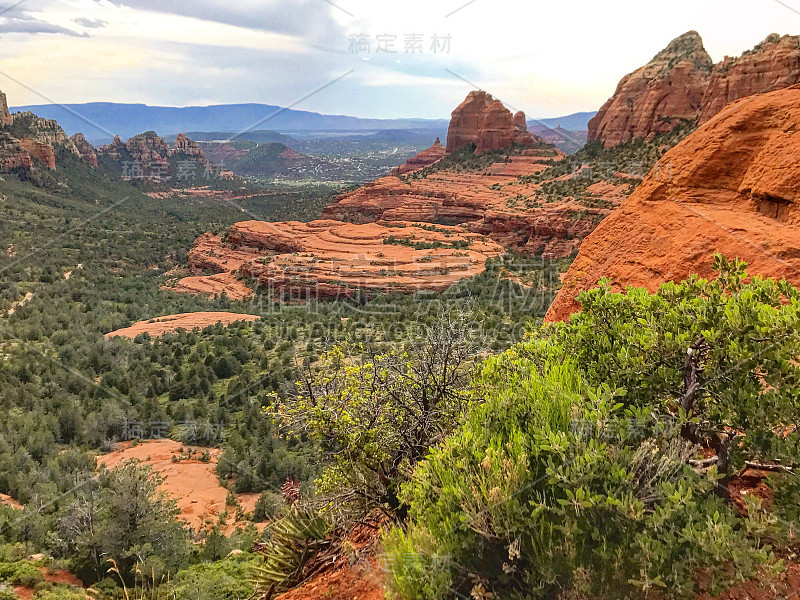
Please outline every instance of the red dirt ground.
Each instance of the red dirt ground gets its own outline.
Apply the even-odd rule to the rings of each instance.
[[[144,441],[135,445],[129,442],[122,443],[117,450],[105,455],[98,456],[98,463],[112,469],[121,462],[128,459],[137,459],[150,466],[164,478],[162,489],[177,501],[183,519],[196,530],[209,529],[218,522],[219,515],[227,509],[228,517],[223,531],[227,534],[231,534],[239,523],[235,522],[235,508],[226,506],[227,489],[221,486],[215,472],[217,461],[221,451],[217,449],[196,448],[198,457],[203,450],[207,450],[211,457],[209,463],[194,459],[183,459],[176,463],[171,460],[174,455],[181,455],[186,446],[177,441],[164,439]],[[237,498],[245,512],[252,512],[259,494],[237,494]],[[264,524],[257,524],[258,529],[263,529]]]
[[[251,322],[259,318],[254,315],[223,312],[196,312],[171,315],[161,317],[148,321],[137,322],[129,327],[105,334],[105,338],[120,337],[134,338],[139,334],[147,332],[152,337],[156,337],[183,329],[190,331],[194,329],[201,329],[219,323],[226,325],[239,321],[246,321]]]

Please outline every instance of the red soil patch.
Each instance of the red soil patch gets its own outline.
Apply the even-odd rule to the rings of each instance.
[[[25,507],[15,499],[5,494],[0,494],[0,504],[16,509],[21,510]]]
[[[112,470],[124,460],[135,459],[152,466],[153,470],[165,478],[161,488],[176,500],[183,519],[196,530],[209,529],[216,524],[221,513],[227,511],[228,517],[222,530],[229,535],[240,523],[235,522],[235,507],[226,507],[227,489],[220,485],[215,471],[218,458],[221,453],[220,449],[208,448],[197,448],[196,457],[203,451],[208,451],[210,455],[209,463],[193,459],[185,459],[173,463],[172,456],[180,456],[186,446],[173,440],[152,440],[133,445],[129,442],[120,444],[119,449],[98,457],[98,463]],[[245,511],[252,511],[258,494],[239,494],[235,496]],[[258,528],[263,529],[263,524]]]
[[[276,597],[276,600],[316,600],[320,599],[335,600],[384,600],[385,595],[384,586],[385,575],[379,562],[375,559],[371,559],[362,565],[357,565],[353,567],[344,567],[336,571],[325,573],[313,579],[298,587]]]
[[[84,584],[77,576],[70,572],[62,569],[57,569],[51,570],[46,567],[37,567],[43,575],[46,581],[57,584],[69,586],[77,588],[83,588]],[[15,586],[14,590],[17,596],[23,600],[27,600],[33,597],[35,593],[35,589],[22,586]]]
[[[147,333],[152,337],[156,337],[177,331],[181,329],[189,331],[196,329],[202,329],[218,323],[226,325],[239,321],[245,321],[252,322],[260,317],[254,315],[220,312],[199,312],[171,315],[157,318],[150,321],[143,321],[126,328],[105,334],[104,338],[121,337],[133,338],[143,333]]]

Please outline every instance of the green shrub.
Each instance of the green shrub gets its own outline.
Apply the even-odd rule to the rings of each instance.
[[[32,587],[39,582],[44,580],[44,577],[37,567],[28,561],[19,561],[10,563],[4,562],[0,563],[0,581],[28,587]]]
[[[795,475],[771,477],[776,509],[768,513],[757,500],[748,500],[744,517],[735,510],[726,484],[755,462],[791,470],[799,464],[797,452],[800,386],[800,291],[783,282],[747,277],[743,264],[716,257],[717,281],[692,278],[680,284],[665,284],[655,295],[639,289],[612,294],[607,283],[579,297],[583,309],[567,323],[541,328],[531,340],[487,361],[473,383],[475,396],[483,398],[456,432],[428,455],[402,489],[401,500],[410,505],[408,526],[384,534],[392,594],[405,599],[464,597],[485,598],[552,598],[569,591],[579,598],[640,599],[657,591],[664,598],[695,597],[700,574],[712,595],[757,574],[766,579],[782,566],[769,545],[794,541],[799,493]],[[714,449],[715,458],[701,462],[700,446]]]

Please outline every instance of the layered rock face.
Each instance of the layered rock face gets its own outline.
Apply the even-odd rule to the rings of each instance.
[[[502,150],[514,144],[529,145],[535,144],[538,140],[527,130],[524,113],[520,112],[513,116],[499,100],[495,100],[490,94],[482,91],[472,91],[463,102],[453,111],[448,131],[446,152],[451,153],[466,146],[475,145],[477,155],[490,150]]]
[[[405,181],[393,176],[385,177],[338,198],[324,209],[322,218],[361,223],[419,222],[450,225],[461,224],[470,231],[482,234],[507,247],[531,254],[540,254],[545,258],[558,258],[571,255],[597,224],[617,206],[628,193],[627,185],[599,184],[589,187],[583,203],[570,196],[546,202],[540,198],[542,183],[528,182],[527,178],[541,172],[565,156],[559,151],[552,149],[510,157],[507,161],[495,163],[480,172],[463,172],[443,169],[421,178],[410,178]],[[578,174],[567,174],[557,179],[566,182]]]
[[[98,167],[97,155],[93,146],[87,141],[82,133],[75,133],[70,139],[77,149],[81,157],[94,168]]]
[[[753,94],[769,92],[800,83],[800,37],[771,35],[763,42],[738,58],[726,58],[715,66],[703,46],[702,40],[697,32],[691,31],[673,41],[648,64],[623,78],[614,94],[589,123],[589,141],[600,140],[606,148],[634,139],[650,139],[657,133],[669,131],[682,121],[705,122],[733,101]]]
[[[0,170],[4,171],[21,169],[26,172],[40,164],[51,170],[56,168],[56,147],[78,154],[78,150],[55,120],[41,118],[30,112],[17,113],[12,116],[8,111],[6,96],[0,91],[0,149]]]
[[[800,36],[780,36],[772,34],[752,50],[737,58],[727,57],[714,67],[703,102],[703,108],[700,114],[700,123],[705,122],[722,110],[728,103],[750,95],[778,90],[800,83]]]
[[[203,175],[203,169],[210,175],[211,164],[200,145],[183,134],[179,133],[172,148],[152,130],[132,137],[124,143],[118,135],[108,144],[97,149],[97,156],[119,163],[125,177],[162,180],[174,177],[180,180],[185,180]],[[184,166],[178,164],[177,171],[169,161],[171,157],[189,161],[186,172],[179,172]],[[219,175],[227,178],[229,173],[220,170]]]
[[[396,223],[390,227],[378,224],[359,225],[328,220],[319,220],[308,223],[292,222],[272,223],[257,221],[237,223],[229,229],[226,241],[209,233],[199,238],[189,256],[190,266],[197,271],[217,270],[218,275],[185,277],[173,288],[177,291],[212,294],[221,292],[237,274],[257,279],[261,284],[283,295],[295,298],[317,297],[322,298],[352,297],[356,294],[411,293],[421,290],[443,291],[460,280],[484,272],[486,259],[502,254],[502,247],[480,235],[455,227],[422,228],[408,223]]]
[[[682,120],[695,120],[701,111],[709,77],[713,67],[713,61],[704,48],[702,40],[697,32],[691,31],[674,40],[645,66],[624,77],[620,82],[614,94],[589,123],[589,141],[600,140],[608,148],[635,138],[647,139],[656,133],[670,131]]]
[[[6,95],[2,92],[0,92],[0,126],[5,126],[13,124],[13,119],[9,111]]]
[[[13,170],[20,170],[27,171],[33,168],[33,162],[31,156],[21,145],[19,140],[13,137],[4,131],[0,131],[0,171],[7,172]]]
[[[53,170],[56,168],[56,161],[54,148],[50,145],[31,138],[21,138],[19,141],[20,146],[33,158],[44,164],[48,169]]]
[[[394,168],[391,173],[394,175],[401,175],[415,171],[430,165],[443,158],[446,154],[446,149],[441,143],[438,137],[434,144],[428,149],[424,150],[408,160],[405,164]]]
[[[660,164],[670,164],[673,177],[666,179],[655,169],[628,199],[585,240],[575,261],[566,275],[563,287],[546,316],[549,321],[563,320],[580,308],[575,298],[579,292],[594,287],[601,278],[608,277],[617,291],[629,286],[644,287],[654,292],[661,283],[682,280],[695,273],[703,277],[713,276],[711,268],[715,251],[747,261],[751,274],[787,279],[796,286],[800,284],[800,161],[800,85],[777,91],[748,97],[728,106],[665,155]]]

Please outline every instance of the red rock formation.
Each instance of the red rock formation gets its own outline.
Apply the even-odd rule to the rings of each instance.
[[[526,130],[524,113],[519,113],[515,116],[500,102],[484,91],[474,91],[453,111],[448,133],[446,152],[450,153],[469,145],[475,145],[477,155],[490,150],[501,150],[507,148],[513,144],[534,145],[538,140]]]
[[[9,111],[6,95],[2,92],[0,92],[0,126],[7,126],[13,124],[13,119]]]
[[[438,137],[434,144],[429,148],[422,151],[410,159],[403,165],[396,167],[392,170],[392,175],[400,175],[415,171],[430,165],[442,158],[446,155],[446,149],[441,143]]]
[[[33,162],[30,155],[20,144],[19,140],[0,130],[0,171],[5,172],[12,170],[21,169],[27,171],[33,168]]]
[[[43,163],[48,169],[53,170],[56,168],[55,154],[52,146],[32,138],[20,138],[19,144],[31,157]]]
[[[175,141],[174,148],[170,154],[180,155],[197,158],[201,163],[205,164],[208,162],[204,153],[198,142],[187,138],[184,133],[179,133]]]
[[[119,135],[116,135],[110,144],[102,146],[98,149],[97,153],[106,155],[114,160],[120,160],[127,150]]]
[[[714,66],[705,50],[700,35],[692,31],[674,40],[647,65],[624,77],[619,84],[615,93],[589,123],[589,141],[599,140],[608,148],[635,138],[648,140],[657,133],[669,131],[682,120],[704,122],[711,118],[730,102],[753,94],[769,92],[800,83],[800,37],[771,35],[763,42],[738,58],[727,58]]]
[[[94,168],[98,167],[97,155],[93,146],[87,141],[82,133],[75,133],[70,139],[77,149],[81,157]]]
[[[421,178],[404,181],[392,176],[385,177],[338,198],[324,209],[322,218],[361,223],[393,221],[460,224],[472,231],[485,235],[507,247],[552,258],[568,256],[574,252],[582,241],[627,195],[629,186],[606,183],[588,187],[584,203],[569,197],[546,203],[538,196],[542,184],[526,182],[523,178],[546,170],[553,160],[559,160],[565,155],[554,150],[540,152],[551,156],[527,155],[511,157],[508,162],[495,163],[482,172],[475,173],[441,170]],[[558,179],[566,180],[574,175],[567,175]]]
[[[646,139],[655,133],[673,130],[680,120],[695,120],[701,109],[713,63],[703,46],[702,40],[697,32],[691,31],[674,40],[645,66],[624,77],[620,82],[615,93],[589,123],[589,141],[601,140],[605,147],[611,147],[634,138]]]
[[[207,293],[219,292],[237,273],[259,280],[262,285],[293,297],[350,297],[359,292],[373,294],[389,292],[412,293],[421,290],[443,291],[460,280],[484,272],[486,259],[503,253],[502,247],[481,235],[453,227],[440,227],[430,230],[406,223],[394,223],[391,227],[375,223],[359,225],[328,220],[320,220],[307,223],[294,222],[276,223],[253,221],[238,223],[230,228],[225,243],[220,237],[209,234],[200,237],[190,255],[191,266],[196,269],[221,271],[220,275],[193,277],[180,280],[174,290]]]
[[[639,188],[585,240],[576,259],[565,278],[564,285],[546,316],[549,321],[563,320],[580,308],[575,298],[579,292],[595,286],[602,277],[609,277],[616,291],[632,285],[654,291],[662,282],[683,280],[692,274],[710,277],[714,252],[747,261],[751,274],[787,279],[795,285],[800,285],[800,156],[800,84],[786,89],[746,98],[731,104],[666,154],[660,164],[670,164],[673,177],[665,179],[657,169],[650,173]]]
[[[703,108],[700,115],[700,123],[705,122],[722,110],[726,105],[738,99],[758,93],[763,93],[785,88],[800,83],[800,36],[779,36],[773,33],[752,50],[737,58],[727,57],[714,67],[703,102]]]
[[[135,161],[149,169],[161,169],[165,176],[168,168],[168,157],[170,156],[171,150],[164,140],[153,131],[149,131],[132,137],[124,144],[130,154],[133,161]]]

